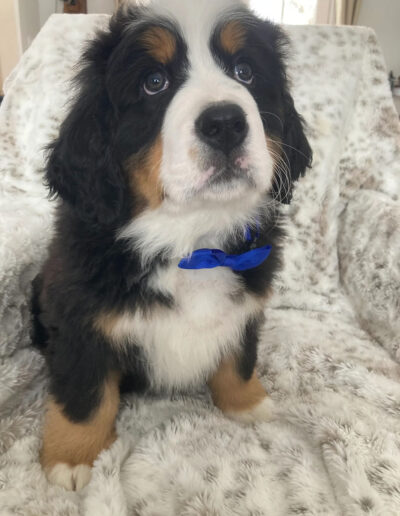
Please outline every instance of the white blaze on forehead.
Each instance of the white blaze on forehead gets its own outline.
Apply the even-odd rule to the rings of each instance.
[[[240,85],[228,79],[226,75],[216,64],[210,49],[210,40],[214,31],[219,23],[229,16],[234,16],[238,8],[243,8],[242,2],[235,0],[153,0],[150,5],[155,14],[167,17],[175,22],[187,46],[190,76],[195,77],[199,91],[207,84],[215,86],[215,80],[220,88],[218,92],[212,90],[204,91],[204,97],[211,98],[210,102],[225,100],[224,89],[229,83],[230,87],[236,86],[236,89],[242,89]]]

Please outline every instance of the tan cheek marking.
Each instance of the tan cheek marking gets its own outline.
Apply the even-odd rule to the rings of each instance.
[[[246,34],[245,30],[239,21],[231,21],[224,26],[222,30],[220,35],[221,45],[224,50],[230,54],[234,54],[244,47],[245,42]]]
[[[142,35],[141,40],[142,45],[155,60],[163,64],[171,62],[176,52],[176,40],[172,33],[166,29],[159,27],[151,27]]]
[[[230,358],[222,361],[217,371],[209,381],[209,385],[214,403],[219,408],[224,412],[239,412],[249,410],[262,401],[266,396],[266,392],[258,378],[255,371],[250,379],[246,382],[238,373],[236,367],[236,362],[234,358]]]
[[[267,134],[266,137],[266,141],[268,150],[274,162],[274,177],[273,181],[276,181],[276,176],[280,174],[284,176],[287,171],[286,170],[287,166],[284,161],[282,157],[282,146],[280,140],[271,139]]]
[[[281,161],[282,153],[282,148],[281,141],[278,139],[271,139],[271,137],[267,135],[266,136],[266,141],[268,150],[274,160],[276,166],[279,161]]]
[[[91,465],[102,450],[109,447],[116,439],[114,424],[119,405],[119,373],[113,372],[108,378],[104,385],[103,395],[100,404],[87,422],[81,423],[71,422],[62,411],[62,407],[53,400],[49,399],[45,420],[43,439],[43,447],[41,453],[41,463],[44,468],[50,468],[58,463],[66,463],[72,466],[83,464]]]
[[[152,147],[145,152],[140,152],[128,160],[127,167],[131,182],[131,187],[136,198],[138,194],[146,201],[146,203],[151,209],[155,209],[162,203],[163,197],[163,193],[160,178],[160,173],[163,150],[163,146],[161,137],[159,137]]]

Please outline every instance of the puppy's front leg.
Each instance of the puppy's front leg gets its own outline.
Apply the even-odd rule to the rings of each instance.
[[[114,424],[119,404],[119,377],[118,373],[111,373],[100,388],[98,404],[84,421],[74,422],[65,410],[63,406],[57,403],[53,399],[49,399],[45,420],[43,439],[43,446],[41,452],[41,463],[50,482],[64,487],[70,490],[79,490],[89,482],[91,474],[91,466],[100,452],[111,445],[115,439]],[[84,392],[79,396],[85,396]]]
[[[273,419],[273,402],[267,395],[265,390],[257,376],[255,369],[249,378],[245,378],[239,371],[237,356],[223,359],[218,369],[209,381],[209,385],[214,403],[219,408],[229,417],[245,422],[262,421],[267,421]]]

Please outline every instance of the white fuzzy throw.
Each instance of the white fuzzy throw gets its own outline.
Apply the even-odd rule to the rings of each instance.
[[[43,183],[44,145],[55,136],[68,107],[69,84],[85,40],[109,20],[104,16],[55,15],[48,21],[9,80],[0,115],[0,516],[20,515],[29,516],[134,516],[204,515],[211,516],[361,515],[400,516],[400,126],[391,98],[383,59],[373,32],[363,28],[287,27],[293,46],[289,65],[296,105],[308,122],[308,132],[315,156],[313,169],[297,184],[294,201],[290,207],[284,269],[276,283],[276,294],[265,309],[266,321],[259,352],[259,370],[262,381],[280,409],[277,421],[246,426],[228,420],[212,405],[206,391],[189,396],[161,397],[124,396],[117,423],[118,441],[96,461],[91,482],[81,493],[71,493],[48,484],[37,460],[47,383],[43,359],[30,345],[29,299],[32,281],[44,259],[51,234],[53,204],[48,201]]]

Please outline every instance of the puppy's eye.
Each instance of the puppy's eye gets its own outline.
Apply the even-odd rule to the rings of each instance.
[[[235,66],[234,71],[234,75],[237,80],[246,84],[251,84],[253,81],[253,73],[252,69],[250,65],[246,63],[240,63]]]
[[[165,90],[169,87],[169,81],[165,73],[161,72],[162,71],[158,71],[149,74],[145,79],[143,86],[144,91],[148,95],[155,95]]]

